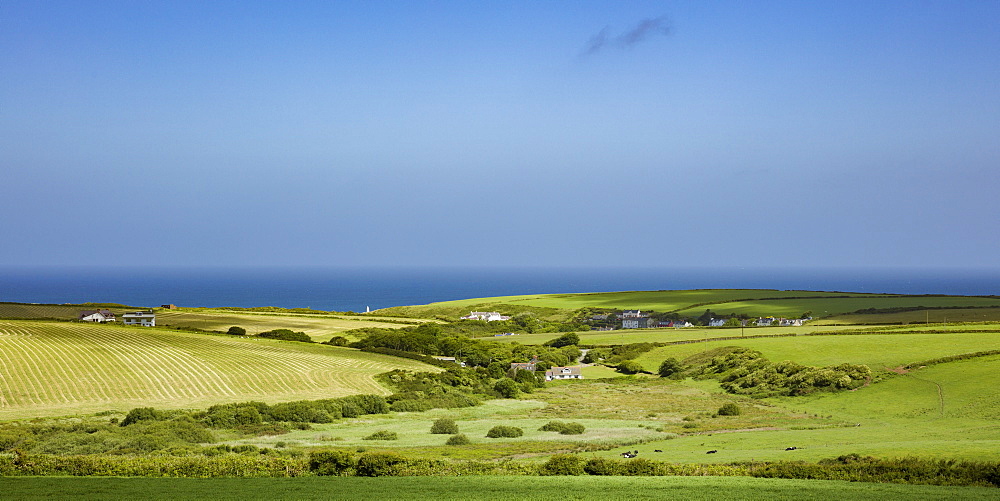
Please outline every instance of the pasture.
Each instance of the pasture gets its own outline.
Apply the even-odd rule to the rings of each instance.
[[[179,332],[166,329],[42,321],[0,321],[0,420],[87,413],[147,406],[166,408],[206,407],[218,403],[257,400],[268,402],[339,397],[354,394],[388,394],[387,390],[375,381],[374,375],[394,369],[436,371],[441,370],[415,361],[323,345]]]
[[[807,365],[824,366],[846,363],[869,365],[873,370],[893,367],[943,357],[983,351],[1000,349],[1000,332],[975,332],[917,333],[875,333],[734,339],[665,346],[649,351],[636,359],[646,370],[655,371],[664,359],[671,357],[681,360],[704,351],[724,346],[739,346],[761,351],[766,358],[777,362],[788,360]]]
[[[613,345],[649,342],[654,343],[664,343],[693,340],[700,340],[745,336],[774,336],[823,332],[834,332],[858,330],[859,326],[849,325],[830,325],[822,326],[808,324],[797,327],[749,327],[744,329],[736,328],[701,328],[697,327],[681,328],[635,329],[621,329],[610,331],[588,331],[578,332],[581,345]],[[502,342],[514,342],[525,345],[539,345],[559,337],[565,333],[535,333],[533,334],[517,334],[513,336],[483,337],[478,339]]]
[[[795,318],[810,310],[815,318],[854,312],[861,309],[912,308],[918,307],[937,308],[983,307],[1000,308],[1000,297],[877,294],[842,292],[721,289],[699,290],[630,291],[594,293],[527,295],[479,298],[433,303],[428,305],[391,308],[381,311],[393,315],[433,317],[438,314],[455,318],[472,310],[495,309],[508,314],[535,309],[539,316],[545,318],[568,317],[573,311],[584,308],[649,310],[659,312],[676,312],[682,315],[696,317],[709,308],[720,315],[735,313],[753,316],[779,316]]]
[[[855,391],[816,394],[799,397],[775,397],[759,402],[800,415],[829,416],[843,424],[839,426],[792,426],[721,433],[708,431],[671,440],[646,443],[636,448],[647,453],[655,449],[664,450],[662,454],[649,454],[651,458],[678,462],[705,463],[707,450],[718,450],[711,460],[723,462],[759,460],[796,460],[813,461],[853,453],[883,457],[915,456],[942,459],[993,460],[1000,447],[1000,398],[995,391],[1000,361],[1000,356],[988,356],[939,364],[895,376]],[[631,447],[599,453],[608,457]],[[798,447],[793,451],[785,451],[786,447]]]
[[[402,322],[398,319],[386,319],[386,321],[378,317],[358,316],[346,316],[327,314],[302,314],[241,311],[237,312],[217,309],[182,309],[174,310],[156,309],[157,325],[225,332],[231,326],[235,325],[245,328],[249,336],[276,329],[287,329],[304,332],[318,342],[323,342],[344,331],[365,327],[398,328],[419,323],[421,319]]]
[[[191,478],[138,478],[16,477],[5,479],[0,499],[37,500],[57,499],[70,495],[79,500],[139,499],[178,501],[203,499],[233,500],[358,500],[407,499],[500,501],[507,500],[600,499],[654,500],[671,499],[706,500],[846,500],[995,500],[998,496],[995,488],[884,484],[823,480],[770,479],[745,477],[546,477],[457,476],[453,477],[374,477],[230,478],[195,479]]]

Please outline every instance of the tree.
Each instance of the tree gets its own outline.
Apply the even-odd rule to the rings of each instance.
[[[244,328],[237,326],[231,326],[228,330],[228,334],[232,335],[245,336],[247,332]]]
[[[579,344],[580,340],[579,335],[571,332],[563,335],[555,339],[548,341],[542,345],[547,346],[558,348],[567,346]]]
[[[683,366],[678,362],[676,358],[671,357],[663,361],[659,367],[658,371],[659,377],[670,377],[681,372],[683,370]]]
[[[635,361],[631,360],[626,360],[618,365],[617,368],[618,371],[625,374],[636,374],[644,371],[642,365]]]
[[[453,435],[458,433],[459,431],[458,425],[451,419],[442,418],[435,421],[432,426],[430,432],[433,434],[446,434]]]
[[[494,390],[504,398],[516,398],[520,392],[520,387],[515,381],[509,378],[501,378],[494,386]]]

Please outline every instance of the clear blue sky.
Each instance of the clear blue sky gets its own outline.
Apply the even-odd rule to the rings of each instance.
[[[1000,267],[1000,1],[511,2],[0,1],[0,20],[0,265],[389,265],[912,266]]]

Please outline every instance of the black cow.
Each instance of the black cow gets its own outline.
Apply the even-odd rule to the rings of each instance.
[[[789,451],[793,451],[799,449],[796,447],[788,447],[784,450]]]
[[[658,450],[654,450],[654,452],[659,453],[664,452],[661,450],[656,449]]]
[[[705,453],[707,454],[714,454],[718,452],[718,450],[710,450]]]

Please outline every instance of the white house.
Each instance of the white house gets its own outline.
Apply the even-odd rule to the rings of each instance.
[[[583,379],[580,366],[573,366],[571,367],[553,367],[546,371],[545,376],[546,381],[549,381],[559,379]]]
[[[103,323],[104,322],[116,322],[116,317],[112,312],[106,309],[99,310],[85,310],[80,312],[78,316],[78,320],[82,321]]]
[[[726,321],[726,319],[721,319],[711,318],[708,324],[709,327],[721,327],[725,325]]]
[[[774,323],[776,319],[772,317],[759,317],[756,324],[758,326],[770,326]]]
[[[622,329],[634,329],[647,328],[650,326],[648,317],[644,316],[643,317],[627,318],[623,318],[622,323]]]
[[[779,319],[779,326],[802,326],[804,321],[801,319],[790,319],[783,318]]]
[[[151,311],[141,311],[137,312],[133,312],[122,314],[123,321],[125,325],[155,326],[155,313]]]
[[[483,320],[488,322],[491,321],[500,321],[509,320],[511,317],[502,315],[498,312],[470,312],[470,314],[459,318],[466,320]]]

